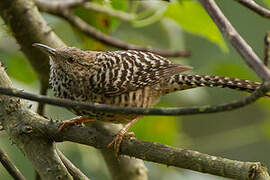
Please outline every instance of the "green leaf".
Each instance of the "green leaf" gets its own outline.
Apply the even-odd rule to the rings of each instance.
[[[217,27],[209,16],[199,3],[195,1],[181,1],[181,3],[170,3],[167,8],[166,12],[163,14],[167,17],[173,20],[179,24],[185,31],[204,37],[210,41],[217,44],[224,52],[228,52],[228,49],[226,45],[222,36]]]

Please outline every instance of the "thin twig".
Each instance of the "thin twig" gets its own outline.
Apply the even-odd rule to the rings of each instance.
[[[78,7],[82,7],[86,9],[102,13],[106,14],[112,17],[115,17],[124,21],[131,21],[135,19],[135,15],[133,14],[127,13],[123,11],[116,10],[96,3],[90,2],[88,2],[84,0],[68,0],[62,1],[56,0],[52,0],[48,2],[51,4],[49,5],[59,9],[63,8],[68,9],[73,9]]]
[[[173,51],[158,49],[150,47],[141,46],[129,44],[105,34],[99,31],[87,23],[77,16],[76,16],[72,13],[70,9],[66,8],[65,6],[61,7],[57,6],[57,7],[52,5],[49,1],[40,0],[36,0],[36,3],[39,9],[42,11],[59,16],[65,19],[71,24],[87,35],[99,41],[112,46],[127,50],[136,50],[153,52],[162,56],[171,57],[186,57],[191,55],[188,51]]]
[[[115,17],[124,21],[130,21],[134,20],[136,16],[133,14],[128,13],[121,11],[115,10],[108,7],[103,6],[96,3],[88,2],[87,3],[83,3],[82,6],[83,7],[87,9],[103,13],[108,15],[112,17]]]
[[[269,81],[270,79],[270,72],[268,68],[263,64],[261,60],[247,43],[239,34],[224,15],[217,5],[216,4],[214,0],[200,0],[201,3],[209,14],[220,30],[223,34],[225,38],[227,38],[230,42],[243,58],[250,68],[254,70],[257,75],[264,81]]]
[[[37,113],[42,116],[44,115],[45,105],[44,103],[40,102],[38,104]],[[47,93],[48,85],[47,84],[43,84],[42,82],[40,89],[40,95],[44,95],[44,97]]]
[[[254,102],[259,98],[264,96],[270,89],[270,83],[266,82],[263,85],[249,96],[241,100],[219,105],[215,105],[211,106],[209,105],[203,106],[199,106],[183,108],[155,108],[147,109],[143,108],[123,107],[114,106],[102,104],[97,104],[75,101],[67,99],[56,98],[39,95],[26,92],[21,91],[23,90],[18,90],[10,88],[0,87],[0,94],[17,97],[34,101],[42,102],[48,104],[69,108],[89,110],[106,112],[124,114],[129,114],[152,115],[189,115],[210,113],[214,113],[233,110],[247,105]]]
[[[56,149],[57,152],[61,160],[67,168],[70,174],[71,174],[74,179],[75,180],[90,180],[87,176],[82,173],[77,167],[73,165],[71,161],[68,161],[70,160],[65,157],[65,156],[60,150]]]
[[[12,162],[9,158],[7,154],[0,148],[0,161],[2,164],[13,178],[15,179],[13,180],[26,180],[25,178],[17,168]]]
[[[264,65],[267,66],[268,66],[268,64],[270,57],[270,32],[267,32],[264,39]]]
[[[261,16],[266,18],[270,18],[270,10],[266,9],[267,8],[262,7],[255,2],[256,1],[250,0],[233,0],[243,5],[256,13]]]

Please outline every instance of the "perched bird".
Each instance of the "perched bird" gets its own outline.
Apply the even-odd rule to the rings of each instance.
[[[157,103],[160,97],[168,93],[202,86],[213,87],[227,88],[250,92],[255,91],[261,84],[257,82],[235,78],[216,76],[183,74],[183,72],[193,69],[191,67],[173,63],[167,59],[153,53],[130,50],[124,51],[110,51],[106,52],[96,51],[84,51],[74,47],[63,47],[56,49],[50,47],[39,43],[32,44],[39,48],[50,57],[50,82],[56,97],[80,101],[126,107],[136,107],[147,108],[151,107]],[[126,132],[142,115],[128,114],[116,114],[103,112],[74,109],[70,110],[80,117],[67,121],[63,121],[60,127],[60,131],[67,124],[97,120],[108,122],[126,124],[118,133],[114,140],[109,144],[114,146],[116,153],[118,153],[123,136],[131,136],[134,134]]]

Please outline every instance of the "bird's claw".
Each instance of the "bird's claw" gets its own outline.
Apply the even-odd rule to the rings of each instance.
[[[120,146],[122,141],[125,136],[130,138],[131,137],[135,137],[135,136],[134,132],[127,132],[123,130],[120,130],[117,134],[115,138],[109,143],[107,147],[109,147],[107,148],[113,147],[114,150],[117,157],[119,154]]]
[[[60,123],[58,130],[58,132],[61,132],[65,126],[76,125],[82,125],[83,122],[90,122],[95,121],[95,119],[91,119],[85,118],[81,116],[77,117],[76,117],[69,120],[63,121]]]

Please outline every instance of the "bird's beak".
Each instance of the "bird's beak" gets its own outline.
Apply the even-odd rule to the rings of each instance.
[[[54,57],[56,54],[56,49],[50,47],[46,45],[38,43],[33,43],[32,46],[37,47],[43,52],[50,56]]]

